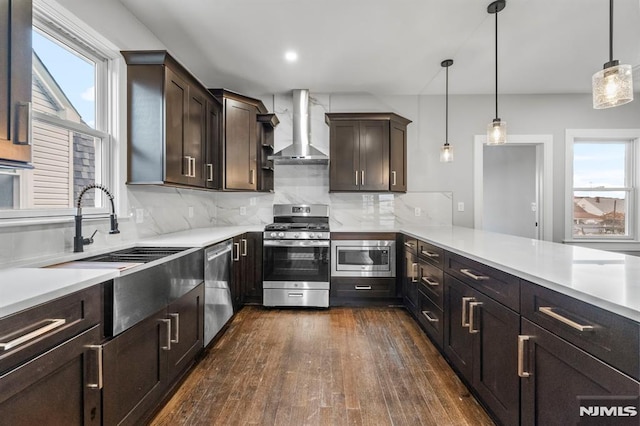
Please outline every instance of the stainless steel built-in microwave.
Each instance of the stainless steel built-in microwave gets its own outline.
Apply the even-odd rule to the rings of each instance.
[[[332,271],[331,275],[334,277],[395,277],[396,272],[395,251],[395,241],[391,240],[335,240],[330,243],[332,248],[331,257]]]

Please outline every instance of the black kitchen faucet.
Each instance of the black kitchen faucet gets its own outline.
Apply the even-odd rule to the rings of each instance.
[[[116,234],[120,233],[118,226],[117,218],[115,213],[114,198],[110,191],[105,186],[98,184],[91,184],[84,187],[80,192],[77,202],[77,211],[75,217],[74,252],[83,252],[84,245],[93,244],[93,237],[97,231],[94,232],[90,238],[83,238],[82,233],[82,209],[81,204],[83,195],[90,189],[99,189],[106,193],[109,198],[111,205],[110,223],[111,227],[109,234]]]

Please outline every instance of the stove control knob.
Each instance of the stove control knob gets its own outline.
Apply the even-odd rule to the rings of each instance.
[[[270,237],[276,237],[277,235],[277,233],[273,232],[271,232],[270,235]]]
[[[284,237],[285,233],[284,235],[284,232],[279,232],[278,235],[278,237]]]
[[[313,239],[314,238],[316,237],[316,234],[314,233],[309,233],[309,238]]]
[[[296,233],[292,236],[295,238],[299,238],[300,236],[300,234],[298,233]]]

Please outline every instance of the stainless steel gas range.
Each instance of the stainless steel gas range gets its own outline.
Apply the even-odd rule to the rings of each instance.
[[[329,207],[325,205],[304,205],[278,204],[273,207],[274,223],[266,226],[263,237],[263,305],[273,307],[277,306],[300,307],[329,307],[330,265]]]

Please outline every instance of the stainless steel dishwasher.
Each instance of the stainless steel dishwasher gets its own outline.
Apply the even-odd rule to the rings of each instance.
[[[205,249],[204,256],[205,264],[204,268],[205,290],[204,323],[204,345],[206,347],[232,316],[233,312],[232,300],[229,286],[231,274],[232,250],[232,240],[228,240],[221,243],[217,244]]]

